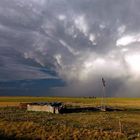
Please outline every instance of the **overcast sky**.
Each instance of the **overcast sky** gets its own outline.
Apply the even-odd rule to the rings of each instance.
[[[38,92],[38,95],[44,95],[85,96],[101,96],[102,92],[102,86],[101,79],[103,76],[106,82],[107,96],[122,97],[140,97],[140,27],[140,0],[11,0],[0,0],[0,82],[1,96],[3,90],[6,95],[6,90],[12,90],[11,85],[9,89],[6,83],[10,81],[15,82],[20,82],[24,79],[24,87],[30,88],[28,81],[33,82],[38,81],[42,79],[46,80],[46,84],[47,86],[50,79],[57,81],[49,91]],[[59,83],[60,81],[64,82],[63,86]],[[31,95],[35,95],[33,91]]]

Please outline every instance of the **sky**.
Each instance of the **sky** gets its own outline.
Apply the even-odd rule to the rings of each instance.
[[[138,0],[11,0],[0,0],[0,95],[14,95],[51,96],[102,96],[102,76],[106,82],[106,96],[111,97],[140,97],[140,34],[140,1]]]

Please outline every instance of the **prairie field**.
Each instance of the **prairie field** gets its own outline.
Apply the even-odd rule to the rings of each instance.
[[[74,107],[84,107],[91,106],[95,107],[100,106],[101,102],[101,98],[79,98],[57,97],[0,97],[0,140],[10,139],[35,140],[140,140],[140,98],[109,98],[105,99],[106,105],[111,107],[124,109],[125,110],[117,111],[104,112],[98,111],[88,111],[68,113],[58,114],[53,114],[45,112],[29,112],[23,109],[19,109],[18,105],[22,102],[53,102],[57,101],[62,102],[69,107],[73,106]]]
[[[82,106],[99,106],[101,102],[101,98],[86,98],[82,97],[80,98],[76,97],[78,98],[66,97],[34,97],[28,96],[30,97],[25,96],[27,97],[0,97],[0,106],[17,106],[19,103],[24,102],[62,102],[67,104],[71,103],[69,104],[74,104]],[[105,101],[106,104],[110,106],[117,107],[136,108],[140,108],[140,98],[106,98]]]

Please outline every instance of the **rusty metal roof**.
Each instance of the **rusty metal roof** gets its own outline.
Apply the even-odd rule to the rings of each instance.
[[[62,102],[32,102],[34,103],[29,103],[29,105],[41,105],[39,106],[47,105],[54,106],[58,107],[62,105]]]

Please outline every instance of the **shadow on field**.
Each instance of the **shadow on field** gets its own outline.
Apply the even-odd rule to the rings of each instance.
[[[59,112],[62,113],[74,113],[85,112],[89,112],[102,111],[101,108],[102,107],[78,107],[74,108],[64,108]],[[124,109],[114,108],[108,107],[107,106],[105,111],[124,111]]]
[[[4,135],[0,135],[0,140],[16,140],[14,138],[10,138],[10,137]]]
[[[94,107],[81,107],[83,108],[80,107],[78,108],[64,108],[63,111],[62,109],[60,113],[73,113],[84,112],[88,112],[96,111],[100,110]]]
[[[126,111],[133,112],[140,112],[140,108],[129,108],[125,109]]]
[[[28,138],[18,138],[20,137],[17,138],[13,136],[9,137],[11,136],[2,135],[2,133],[0,136],[0,140],[32,140]]]

